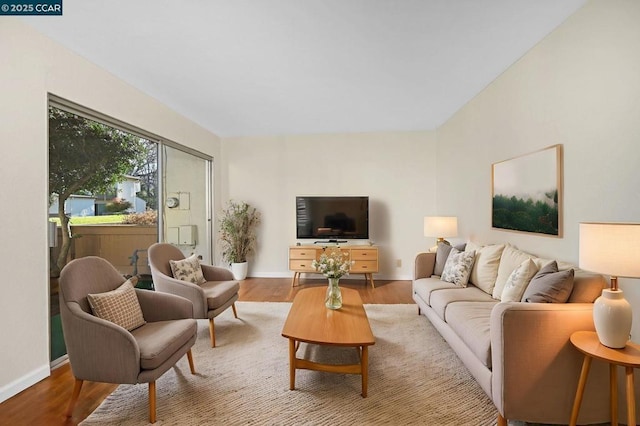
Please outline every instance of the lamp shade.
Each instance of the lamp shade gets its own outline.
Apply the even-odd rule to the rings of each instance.
[[[579,234],[579,266],[583,269],[616,277],[640,278],[640,223],[580,223]]]
[[[457,237],[457,217],[424,217],[424,236],[442,238],[453,237]]]

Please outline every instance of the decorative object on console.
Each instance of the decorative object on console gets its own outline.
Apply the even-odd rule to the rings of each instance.
[[[325,306],[333,310],[341,308],[342,304],[342,297],[339,285],[339,278],[348,274],[352,263],[349,259],[349,255],[344,253],[338,248],[329,250],[321,255],[318,260],[313,260],[311,264],[314,269],[328,278],[329,282],[325,299]]]
[[[253,253],[256,241],[256,228],[260,221],[260,214],[246,202],[239,202],[229,201],[226,209],[223,210],[219,224],[220,226],[220,235],[222,246],[222,256],[223,260],[231,264],[235,280],[242,280],[246,278],[248,268],[247,257]]]
[[[492,227],[507,230],[530,232],[546,235],[562,236],[562,154],[561,145],[555,145],[529,154],[492,164]]]
[[[640,278],[640,223],[580,223],[579,234],[579,267],[611,276],[611,288],[602,290],[602,295],[595,301],[593,310],[595,327],[599,340],[603,345],[613,348],[624,348],[629,338],[632,322],[632,312],[630,304],[624,299],[623,291],[618,288],[618,277]]]
[[[437,217],[429,216],[431,217],[424,217],[424,237],[436,237],[436,250],[438,243],[442,242],[451,245],[445,238],[452,237],[457,237],[457,217],[448,216],[450,217],[441,216]]]

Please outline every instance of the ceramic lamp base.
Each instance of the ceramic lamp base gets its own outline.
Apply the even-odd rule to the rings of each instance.
[[[599,339],[602,344],[611,348],[624,348],[630,336],[632,321],[632,312],[630,304],[624,298],[622,290],[618,290],[604,289],[601,296],[595,301],[593,311],[595,328]]]

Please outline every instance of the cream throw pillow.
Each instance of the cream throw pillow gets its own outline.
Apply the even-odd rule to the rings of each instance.
[[[199,259],[195,253],[189,257],[179,261],[170,260],[170,265],[174,278],[183,281],[190,282],[196,284],[202,284],[206,282],[202,270]]]
[[[130,331],[143,325],[146,323],[134,288],[131,280],[127,280],[118,288],[109,292],[87,295],[88,301],[95,316],[111,322],[120,326]]]
[[[446,262],[441,278],[442,281],[450,282],[461,287],[466,287],[467,285],[475,257],[475,252],[460,251],[456,248],[452,248]]]
[[[531,255],[520,250],[509,244],[507,244],[502,252],[498,269],[498,273],[492,295],[493,299],[500,299],[506,283],[512,272],[520,266],[522,262],[532,257]]]
[[[486,245],[476,250],[476,256],[473,268],[470,277],[469,282],[473,284],[488,294],[492,294],[498,274],[498,269],[500,262],[501,255],[505,247],[504,243],[499,245]]]
[[[506,283],[501,296],[501,302],[520,302],[523,295],[532,278],[533,278],[538,271],[538,268],[532,259],[524,260],[519,267],[511,273]]]

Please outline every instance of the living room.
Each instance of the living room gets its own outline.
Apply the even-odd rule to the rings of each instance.
[[[426,130],[341,132],[318,134],[268,134],[264,136],[221,137],[47,37],[17,18],[0,17],[0,50],[5,61],[0,71],[2,125],[2,182],[20,182],[3,189],[8,201],[0,208],[5,240],[0,253],[13,270],[22,271],[18,278],[5,281],[0,312],[5,349],[0,356],[0,401],[5,400],[49,375],[47,233],[45,226],[47,206],[47,95],[53,94],[187,146],[215,158],[213,189],[216,211],[229,199],[246,200],[259,209],[263,217],[257,253],[250,269],[250,277],[289,277],[286,248],[295,243],[295,195],[368,195],[371,201],[370,238],[381,249],[380,279],[411,280],[414,255],[434,244],[422,233],[422,218],[431,215],[457,215],[460,235],[452,243],[471,240],[483,243],[507,242],[536,255],[578,263],[578,223],[587,221],[637,222],[640,215],[640,179],[636,171],[640,150],[637,143],[640,132],[640,58],[637,47],[640,43],[640,4],[632,0],[588,1],[441,125]],[[491,164],[556,144],[563,146],[563,234],[560,239],[494,230],[491,226]],[[632,306],[640,305],[637,280],[621,279],[620,284]],[[635,308],[632,340],[640,340],[640,319]]]

